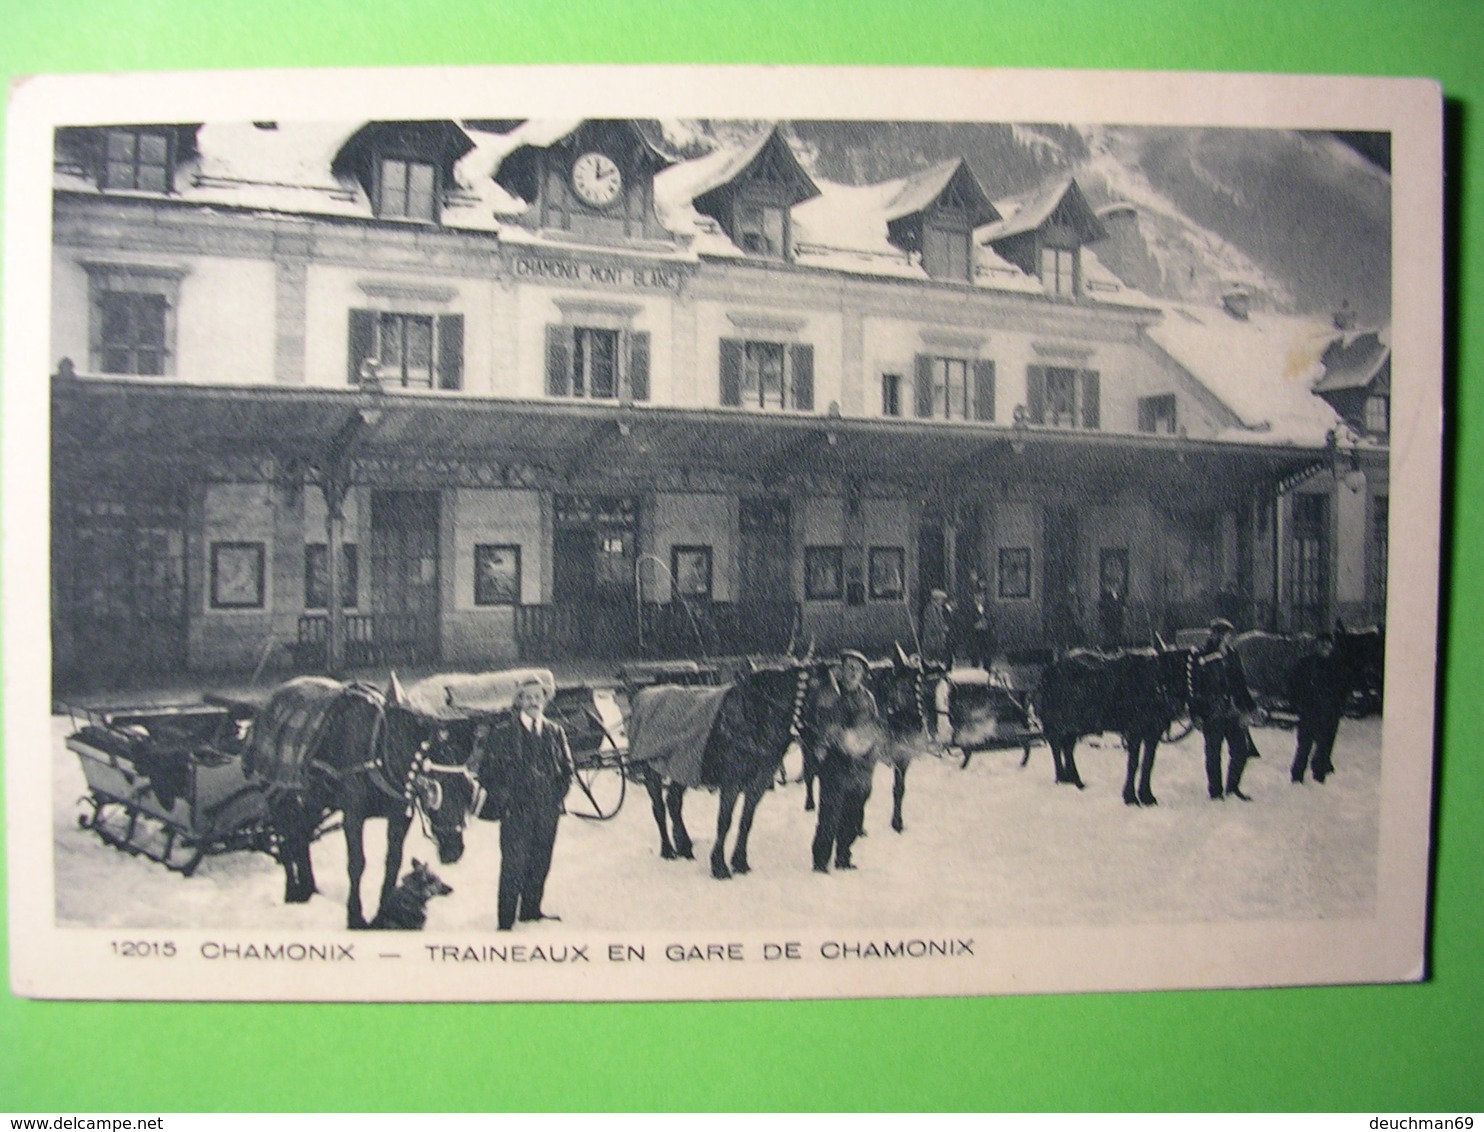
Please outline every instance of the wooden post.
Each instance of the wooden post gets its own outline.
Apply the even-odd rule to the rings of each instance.
[[[345,658],[344,628],[345,624],[343,602],[341,598],[341,566],[344,522],[343,505],[348,488],[347,478],[337,472],[327,472],[321,482],[326,505],[326,548],[327,604],[326,669],[332,675],[339,675]]]

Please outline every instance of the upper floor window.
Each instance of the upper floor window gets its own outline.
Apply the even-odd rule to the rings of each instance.
[[[1100,380],[1096,371],[1068,367],[1030,366],[1027,377],[1027,418],[1032,424],[1061,429],[1100,429]]]
[[[177,268],[85,263],[89,275],[90,291],[90,316],[89,331],[91,364],[96,373],[163,376],[174,372],[175,317],[184,270]]]
[[[735,339],[723,339],[720,344],[720,380],[722,405],[765,410],[783,410],[812,411],[814,406],[813,350],[812,345]]]
[[[892,373],[882,374],[882,415],[897,417],[902,416],[901,393],[902,378],[900,374]]]
[[[994,421],[995,373],[993,360],[978,360],[922,354],[917,356],[915,385],[916,415],[920,418],[960,420]]]
[[[1367,433],[1376,436],[1386,436],[1389,432],[1389,396],[1385,394],[1372,394],[1367,397],[1364,407],[1364,428]]]
[[[547,327],[547,393],[551,396],[606,400],[647,401],[650,394],[649,333],[608,327],[575,326],[558,324]]]
[[[1140,398],[1138,403],[1139,427],[1140,432],[1174,435],[1178,432],[1176,397],[1172,394],[1167,394]]]
[[[463,343],[463,316],[458,314],[433,315],[417,313],[353,310],[350,315],[349,380],[353,384],[366,379],[376,379],[402,388],[456,390],[462,387]]]
[[[437,171],[433,163],[402,158],[382,157],[378,163],[376,211],[379,217],[427,221],[436,221],[437,187]]]
[[[1075,249],[1043,246],[1040,253],[1040,273],[1042,282],[1048,294],[1059,297],[1074,297],[1077,292],[1077,253]]]
[[[959,230],[942,228],[929,225],[923,230],[923,268],[932,279],[948,279],[958,281],[971,281],[971,233],[966,229]]]
[[[103,162],[99,182],[101,188],[131,190],[165,193],[171,189],[172,145],[170,135],[160,130],[132,127],[112,127],[105,130]]]
[[[739,203],[736,210],[737,244],[745,253],[777,259],[786,258],[786,240],[787,236],[786,209],[777,206],[749,203]]]

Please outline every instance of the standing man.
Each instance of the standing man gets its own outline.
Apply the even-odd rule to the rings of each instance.
[[[1208,638],[1199,651],[1197,662],[1199,675],[1192,704],[1192,717],[1203,733],[1209,797],[1220,801],[1228,794],[1247,802],[1251,800],[1239,787],[1246,761],[1253,755],[1245,717],[1255,710],[1240,657],[1232,646],[1233,624],[1224,618],[1218,618],[1211,623]],[[1224,793],[1221,774],[1221,754],[1223,743],[1227,747],[1229,760]]]
[[[1317,638],[1315,651],[1299,661],[1292,674],[1288,690],[1289,700],[1298,717],[1296,750],[1290,776],[1294,783],[1302,783],[1312,755],[1312,772],[1316,782],[1323,783],[1333,771],[1331,756],[1349,691],[1348,681],[1334,657],[1335,645],[1333,634],[1324,631]]]
[[[951,667],[950,630],[950,618],[954,615],[946,591],[940,588],[933,588],[929,603],[923,612],[921,642],[923,658],[927,663],[941,665],[946,668]]]
[[[997,645],[993,612],[985,579],[976,570],[971,572],[970,589],[965,599],[962,616],[964,647],[968,664],[990,671]]]
[[[499,797],[501,864],[498,893],[498,929],[510,931],[516,923],[560,918],[542,912],[542,901],[565,797],[573,776],[573,762],[564,728],[544,717],[546,686],[538,679],[530,679],[518,687],[511,713],[490,729],[482,759],[480,777],[494,797]]]
[[[836,869],[852,870],[851,849],[863,827],[865,805],[870,795],[875,764],[874,753],[883,736],[877,704],[865,682],[870,668],[866,656],[855,650],[842,651],[838,697],[820,705],[821,758],[818,821],[812,845],[813,871],[827,874],[832,850]]]

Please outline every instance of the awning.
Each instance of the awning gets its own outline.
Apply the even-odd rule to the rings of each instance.
[[[53,445],[81,459],[98,452],[152,461],[243,455],[315,463],[354,413],[364,414],[357,459],[437,458],[521,462],[570,478],[576,472],[600,477],[605,470],[706,471],[780,485],[797,476],[891,483],[937,492],[996,482],[1052,484],[1076,494],[1080,503],[1138,490],[1166,505],[1196,507],[1240,498],[1329,465],[1323,445],[1197,440],[1173,436],[1005,427],[975,422],[934,422],[599,403],[507,400],[443,393],[267,386],[208,386],[171,382],[73,377],[53,380]]]

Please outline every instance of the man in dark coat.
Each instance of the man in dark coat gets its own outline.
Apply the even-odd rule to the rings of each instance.
[[[1333,771],[1332,752],[1349,691],[1345,674],[1334,656],[1335,646],[1333,635],[1327,632],[1317,638],[1316,651],[1301,659],[1295,667],[1290,679],[1288,690],[1289,701],[1297,716],[1297,745],[1290,776],[1294,783],[1303,783],[1311,755],[1314,780],[1322,784]]]
[[[827,874],[832,850],[836,869],[854,869],[850,852],[863,827],[865,806],[870,795],[875,764],[875,749],[883,737],[878,707],[866,681],[870,664],[863,654],[854,650],[842,651],[838,694],[820,703],[818,722],[822,752],[819,770],[819,805],[816,831],[812,845],[813,870]]]
[[[543,716],[547,690],[539,680],[530,680],[518,689],[511,712],[491,727],[482,756],[480,777],[494,800],[493,813],[500,818],[501,869],[498,892],[498,930],[511,930],[517,920],[525,922],[559,918],[542,912],[542,901],[565,797],[573,776],[573,762],[564,728]]]
[[[1247,730],[1246,716],[1255,710],[1255,704],[1248,688],[1240,656],[1232,646],[1233,624],[1223,617],[1211,622],[1209,634],[1197,657],[1198,672],[1191,714],[1203,733],[1209,797],[1220,801],[1228,794],[1247,802],[1252,799],[1239,788],[1246,761],[1255,754]],[[1223,745],[1227,747],[1229,759],[1224,792],[1221,774],[1221,753]]]
[[[952,654],[950,644],[950,620],[956,614],[948,599],[948,593],[939,587],[931,590],[930,601],[923,611],[921,637],[921,648],[924,661],[946,667],[951,667]]]
[[[975,571],[971,578],[970,588],[960,607],[961,647],[956,650],[970,666],[990,670],[997,646],[993,609],[985,580]]]

